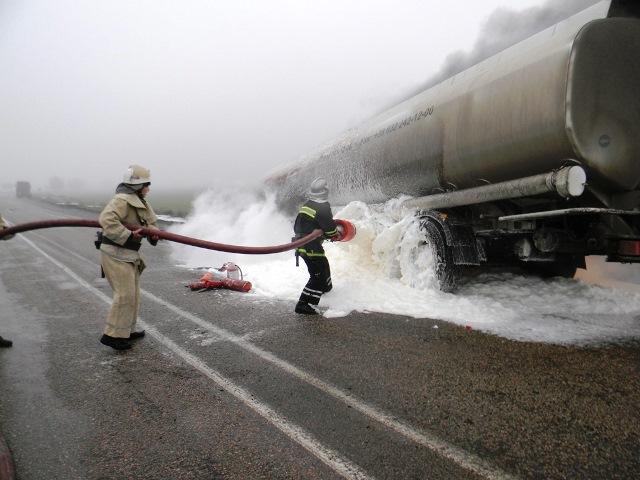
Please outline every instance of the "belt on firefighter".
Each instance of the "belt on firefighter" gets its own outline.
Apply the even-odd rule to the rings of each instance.
[[[322,238],[317,238],[304,245],[300,247],[296,248],[295,252],[296,256],[304,255],[308,257],[324,257],[325,255],[324,251],[322,248]],[[295,235],[292,239],[293,242],[307,235],[312,232],[308,232],[306,233],[295,233]],[[318,251],[308,247],[312,247],[314,246],[320,247]]]
[[[103,243],[131,250],[138,251],[141,246],[141,242],[136,241],[130,236],[127,240],[123,246],[111,240],[103,234],[102,236],[102,241]]]

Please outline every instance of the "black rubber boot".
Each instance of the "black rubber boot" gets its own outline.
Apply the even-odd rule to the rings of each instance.
[[[318,313],[311,305],[305,302],[299,301],[296,306],[295,308],[295,312],[299,314],[313,315],[317,315]]]
[[[4,339],[0,336],[0,348],[7,348],[12,346],[12,341]]]
[[[139,331],[137,331],[131,332],[130,337],[129,335],[129,340],[135,340],[143,338],[145,335],[145,331],[143,330]]]
[[[132,346],[127,338],[117,338],[106,335],[103,335],[100,340],[102,344],[110,347],[117,350],[129,350]]]

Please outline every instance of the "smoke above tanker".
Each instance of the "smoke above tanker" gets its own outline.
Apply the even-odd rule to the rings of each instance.
[[[450,53],[437,73],[410,93],[406,98],[410,98],[416,94],[446,79],[463,71],[505,49],[551,26],[588,7],[600,0],[548,0],[543,5],[530,7],[525,9],[516,9],[509,7],[500,7],[491,13],[482,26],[478,39],[470,50],[460,50]]]

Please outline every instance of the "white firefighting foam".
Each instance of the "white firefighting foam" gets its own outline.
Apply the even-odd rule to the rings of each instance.
[[[439,319],[515,340],[569,344],[592,344],[640,337],[640,293],[590,284],[579,280],[556,279],[546,280],[514,274],[486,274],[467,280],[455,295],[438,291],[433,270],[434,258],[412,218],[394,219],[398,199],[375,208],[356,201],[333,213],[335,217],[350,220],[357,226],[357,236],[348,243],[324,243],[332,270],[333,290],[323,296],[320,305],[325,317],[343,317],[353,311],[380,312],[429,320]],[[223,243],[257,246],[275,245],[290,242],[293,219],[278,212],[274,199],[224,194],[208,191],[194,202],[193,212],[184,223],[171,229],[177,233]],[[254,288],[249,295],[289,301],[292,308],[309,276],[303,262],[296,269],[293,252],[261,256],[228,254],[171,244],[177,262],[187,267],[218,267],[228,260],[238,263]]]

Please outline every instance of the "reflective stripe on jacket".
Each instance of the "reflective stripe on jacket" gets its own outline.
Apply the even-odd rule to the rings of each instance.
[[[301,255],[305,255],[309,257],[320,256],[324,256],[324,250],[322,246],[324,238],[331,238],[337,234],[337,227],[334,221],[330,206],[328,202],[318,202],[311,200],[307,200],[300,208],[294,224],[294,231],[297,237],[301,237],[306,235],[317,229],[323,230],[323,237],[313,240],[302,247],[295,250]]]

